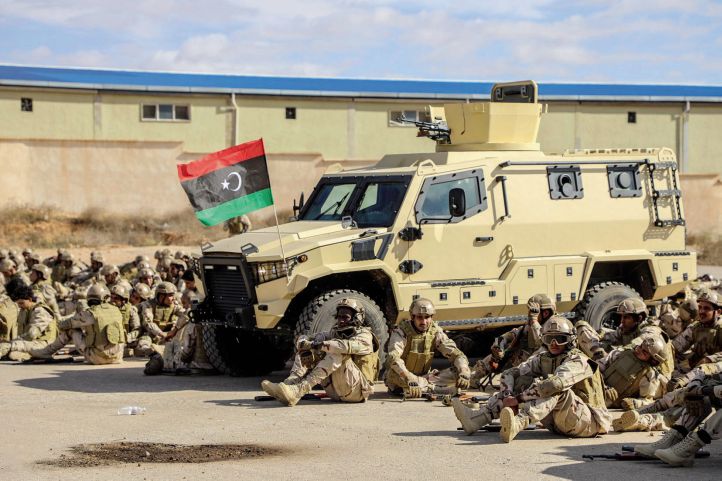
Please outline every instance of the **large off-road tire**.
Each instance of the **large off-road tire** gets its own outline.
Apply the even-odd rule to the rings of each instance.
[[[208,360],[219,372],[235,376],[259,376],[283,368],[291,353],[292,344],[278,345],[274,338],[230,327],[205,325],[202,331],[202,338]]]
[[[616,329],[618,323],[613,320],[612,315],[616,310],[616,307],[625,299],[632,297],[641,297],[637,291],[631,287],[625,284],[617,282],[603,282],[592,287],[587,290],[582,300],[576,308],[577,315],[577,319],[583,319],[590,323],[594,329],[598,330],[602,327],[612,329]]]
[[[385,345],[388,338],[388,331],[386,319],[380,307],[368,296],[358,291],[347,289],[338,289],[325,292],[312,299],[304,308],[300,314],[295,333],[297,337],[301,335],[310,335],[320,332],[329,331],[335,324],[335,318],[336,306],[342,298],[351,298],[356,300],[364,307],[366,323],[374,333],[380,345],[379,356],[383,365],[385,358]]]

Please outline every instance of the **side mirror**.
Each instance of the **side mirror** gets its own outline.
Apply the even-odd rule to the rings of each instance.
[[[458,217],[463,216],[466,212],[466,208],[465,193],[463,189],[459,188],[452,188],[449,193],[449,212],[452,217]]]
[[[298,216],[303,208],[305,204],[304,192],[301,192],[298,204],[297,205],[296,200],[294,197],[293,206],[293,212],[294,214],[292,219],[297,220]]]

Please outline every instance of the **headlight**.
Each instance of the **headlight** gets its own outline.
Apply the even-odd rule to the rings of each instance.
[[[292,257],[285,260],[287,262],[281,261],[250,263],[251,270],[254,280],[257,285],[263,283],[275,280],[291,273],[298,261],[296,257]]]

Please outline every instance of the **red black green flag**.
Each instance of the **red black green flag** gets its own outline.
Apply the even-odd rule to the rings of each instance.
[[[274,204],[273,200],[262,138],[207,155],[197,160],[177,166],[179,179],[195,211],[197,217],[204,225],[215,225],[233,217],[239,216]]]

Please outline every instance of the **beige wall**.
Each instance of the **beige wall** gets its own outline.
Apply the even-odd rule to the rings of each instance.
[[[684,194],[685,212],[688,234],[698,234],[706,232],[722,234],[722,176],[714,174],[688,174],[681,176],[681,186]]]

